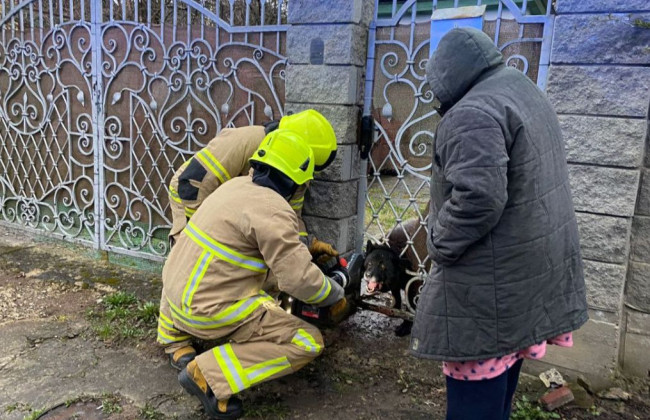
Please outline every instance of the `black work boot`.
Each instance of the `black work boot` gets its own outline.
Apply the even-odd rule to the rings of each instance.
[[[211,419],[222,420],[231,420],[238,419],[244,415],[242,401],[234,396],[224,400],[217,400],[217,399],[208,385],[195,360],[192,360],[179,374],[178,379],[182,387],[190,394],[198,398],[201,402],[205,412]]]
[[[187,346],[177,350],[173,353],[169,353],[168,355],[171,366],[179,371],[185,368],[189,362],[191,362],[196,357],[196,353],[195,349],[191,346]]]

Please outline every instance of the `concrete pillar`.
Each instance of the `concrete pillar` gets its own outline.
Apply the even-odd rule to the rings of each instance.
[[[356,143],[362,103],[362,89],[367,47],[368,25],[373,13],[374,2],[369,0],[295,0],[290,3],[288,20],[291,25],[287,35],[287,54],[289,62],[286,73],[286,100],[285,111],[297,111],[312,108],[322,113],[333,124],[339,146],[336,160],[329,168],[316,176],[307,195],[303,214],[308,230],[320,239],[332,243],[341,253],[354,249],[359,169],[359,155]]]
[[[591,321],[575,335],[576,347],[573,351],[551,349],[546,361],[574,371],[601,377],[619,366],[634,366],[630,371],[645,376],[650,368],[650,354],[647,350],[650,339],[650,319],[644,314],[631,309],[626,303],[633,302],[644,311],[650,310],[650,188],[650,179],[641,183],[641,198],[637,204],[641,175],[649,172],[643,168],[646,143],[647,115],[650,98],[650,30],[641,22],[650,22],[650,3],[645,0],[558,0],[547,93],[557,112],[564,132],[571,183],[580,230]],[[626,327],[628,317],[632,317],[633,331]]]

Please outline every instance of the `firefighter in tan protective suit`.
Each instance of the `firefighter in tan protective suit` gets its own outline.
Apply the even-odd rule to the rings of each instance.
[[[224,129],[192,158],[183,164],[175,173],[170,183],[169,190],[170,205],[172,213],[172,228],[169,234],[172,243],[185,227],[188,219],[192,216],[207,197],[222,184],[234,177],[248,174],[250,167],[248,160],[259,146],[266,134],[278,128],[292,130],[302,135],[315,153],[315,171],[319,172],[329,166],[336,156],[337,143],[333,128],[324,116],[312,108],[295,114],[284,116],[279,122],[275,121],[264,126],[254,126]],[[297,214],[300,227],[300,235],[313,251],[335,256],[339,255],[331,246],[313,237],[307,238],[308,234],[301,216],[307,184],[305,184],[290,198],[290,204]]]
[[[316,173],[329,166],[336,156],[337,142],[332,126],[323,115],[313,109],[309,109],[295,114],[285,116],[278,122],[272,122],[265,127],[257,126],[224,129],[192,158],[183,164],[175,173],[170,183],[169,190],[170,205],[172,213],[172,228],[169,234],[171,243],[174,244],[192,216],[212,192],[231,179],[243,175],[247,175],[251,168],[249,160],[267,134],[278,128],[291,130],[302,135],[314,153],[314,169]],[[308,183],[300,185],[290,199],[289,203],[298,216],[299,234],[302,241],[309,245],[310,252],[314,254],[323,254],[337,256],[338,252],[329,244],[323,242],[308,234],[301,217],[304,198]],[[165,346],[171,366],[179,370],[197,355],[187,339],[177,343],[165,338],[164,332],[159,332],[158,341]],[[276,281],[271,275],[264,289],[270,292],[277,292]]]
[[[317,328],[285,312],[262,288],[269,271],[273,272],[281,290],[307,303],[338,308],[345,304],[343,289],[312,263],[310,252],[298,235],[298,219],[289,202],[297,189],[312,179],[315,159],[311,149],[300,135],[288,130],[278,129],[267,136],[250,159],[253,170],[252,176],[241,176],[227,182],[206,198],[179,235],[163,269],[163,290],[159,323],[159,341],[169,344],[185,345],[192,336],[207,340],[223,339],[225,343],[197,356],[179,373],[179,381],[185,390],[200,399],[207,414],[215,419],[234,419],[243,415],[241,400],[232,396],[255,384],[295,372],[320,354],[323,348],[322,336]]]

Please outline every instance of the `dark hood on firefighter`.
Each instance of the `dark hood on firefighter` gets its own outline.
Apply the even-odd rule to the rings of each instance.
[[[287,176],[274,168],[258,162],[253,162],[252,165],[254,170],[252,179],[255,184],[269,188],[281,195],[284,199],[289,200],[300,186],[297,184]]]

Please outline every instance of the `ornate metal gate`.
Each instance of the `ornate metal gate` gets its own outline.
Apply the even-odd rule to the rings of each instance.
[[[364,221],[358,225],[359,247],[368,239],[385,243],[392,229],[408,224],[408,229],[400,229],[405,237],[399,244],[391,244],[401,255],[411,258],[413,269],[413,278],[406,288],[407,309],[413,313],[422,283],[430,264],[425,244],[426,236],[426,210],[429,199],[429,183],[434,133],[439,117],[433,109],[431,92],[425,81],[425,68],[429,55],[430,19],[433,10],[472,5],[487,5],[483,29],[494,41],[506,58],[506,64],[516,67],[526,74],[543,89],[549,62],[553,20],[551,12],[551,0],[405,0],[375,0],[375,15],[370,27],[365,92],[364,115],[373,115],[375,122],[375,134],[368,161],[363,163],[359,197],[359,218]]]
[[[287,1],[281,0],[1,0],[0,93],[0,222],[24,227],[107,250],[161,260],[168,251],[166,238],[170,225],[166,185],[176,168],[224,127],[248,125],[280,117],[283,111]]]

